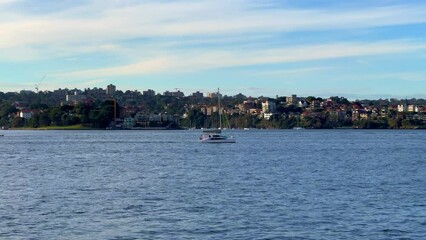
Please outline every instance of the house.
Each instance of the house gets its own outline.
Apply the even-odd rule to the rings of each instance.
[[[222,94],[219,93],[219,94],[216,92],[212,92],[214,93],[207,93],[208,98],[222,98]]]
[[[185,96],[184,93],[178,90],[179,91],[172,92],[171,95],[173,97],[179,98],[183,98]]]
[[[328,114],[329,112],[330,118],[337,120],[343,120],[347,118],[346,111],[344,111],[340,109],[327,109]]]
[[[290,97],[286,97],[286,100],[287,104],[296,104],[296,103],[298,99],[296,94],[294,94]]]
[[[353,109],[352,112],[352,120],[355,121],[361,119],[368,119],[370,114],[366,110],[362,109],[356,110],[358,109]]]
[[[88,88],[84,90],[84,96],[90,97],[98,99],[104,99],[106,98],[107,90],[100,88],[96,88],[96,87],[92,89]],[[116,86],[112,85],[108,87],[109,91],[111,91],[112,94],[113,89],[115,94],[115,87]]]
[[[262,112],[265,113],[275,113],[276,111],[276,105],[275,103],[268,100],[264,101],[266,102],[262,102]]]
[[[359,113],[359,117],[362,119],[368,119],[370,114],[370,113],[364,110],[361,110]]]
[[[192,95],[193,98],[202,99],[204,96],[204,94],[198,91],[196,93],[195,91]]]
[[[400,104],[396,107],[398,107],[398,112],[406,112],[407,110],[407,105],[405,104]]]
[[[419,112],[419,106],[415,105],[408,105],[407,107],[407,111],[410,112]]]
[[[256,105],[254,101],[248,100],[247,101],[243,101],[243,103],[236,105],[236,108],[239,109],[240,113],[249,113],[250,111],[250,109],[252,109],[256,108]]]
[[[135,122],[134,118],[124,118],[123,123],[123,128],[128,129],[133,128],[135,126]]]
[[[77,104],[78,103],[85,99],[86,97],[85,95],[81,95],[76,91],[75,90],[74,94],[72,94],[66,95],[66,102],[71,103]]]
[[[398,106],[396,105],[392,105],[388,107],[388,111],[396,111],[394,112],[398,111]]]
[[[26,109],[24,110],[23,110],[19,112],[18,113],[20,118],[28,119],[32,118],[33,112],[30,110]]]
[[[270,120],[270,118],[275,114],[273,113],[263,113],[263,115],[264,119],[269,120]]]
[[[216,106],[210,106],[212,107],[207,107],[206,110],[206,115],[209,115],[207,116],[214,115],[212,114],[218,112],[218,107]]]
[[[318,100],[313,100],[312,102],[311,100],[310,107],[312,109],[318,109],[321,105],[320,106],[320,101]]]
[[[308,105],[307,101],[303,100],[299,100],[297,104],[297,106],[302,108],[306,108]]]

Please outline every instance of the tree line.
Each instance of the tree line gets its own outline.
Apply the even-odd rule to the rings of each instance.
[[[91,104],[78,104],[74,106],[69,105],[49,107],[45,104],[41,104],[37,106],[32,106],[33,114],[30,119],[25,119],[18,116],[17,117],[18,109],[6,102],[0,103],[0,126],[9,126],[13,128],[20,128],[25,127],[32,128],[36,128],[52,126],[65,126],[82,125],[86,127],[97,128],[106,128],[114,119],[114,101],[96,101]],[[116,109],[118,113],[118,107]]]

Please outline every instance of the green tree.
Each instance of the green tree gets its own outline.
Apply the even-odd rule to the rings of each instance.
[[[24,126],[24,122],[25,123],[23,118],[18,117],[14,117],[11,122],[12,128],[20,128]]]
[[[51,122],[49,117],[48,112],[40,112],[39,115],[38,120],[38,124],[40,127],[49,126],[50,126]]]
[[[49,114],[48,115],[52,126],[61,126],[61,121],[63,113],[60,107],[54,107],[49,110]]]

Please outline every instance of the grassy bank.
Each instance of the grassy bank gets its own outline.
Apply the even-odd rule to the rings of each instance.
[[[11,130],[96,130],[98,129],[82,126],[84,125],[74,125],[70,126],[48,126],[36,128],[25,128],[27,127],[19,128],[11,128]]]

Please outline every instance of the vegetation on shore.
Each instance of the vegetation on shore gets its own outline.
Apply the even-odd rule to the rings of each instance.
[[[52,92],[0,93],[0,127],[15,129],[66,130],[104,129],[110,126],[116,116],[122,120],[126,118],[134,118],[136,114],[144,114],[148,116],[152,114],[174,116],[177,120],[172,124],[177,128],[208,128],[218,126],[217,110],[213,110],[217,103],[217,98],[212,98],[195,96],[179,97],[157,94],[145,95],[135,91],[118,92],[112,97],[94,98],[88,98],[84,101],[74,102],[66,102],[64,96],[57,96]],[[269,98],[264,97],[252,98],[239,94],[235,96],[223,96],[222,103],[227,116],[222,125],[234,128],[258,128],[287,129],[298,127],[319,129],[334,128],[383,129],[426,129],[426,119],[424,109],[426,100],[420,99],[398,100],[394,99],[364,100],[351,101],[341,97],[333,97],[326,99],[312,97],[302,98],[303,105],[297,102],[289,103],[285,97]],[[394,107],[399,104],[410,104],[421,106],[423,110],[417,112],[399,111]],[[276,108],[271,116],[266,118],[262,112],[262,104],[266,101],[273,102]],[[18,115],[25,109],[31,112],[31,118],[23,118]],[[245,109],[248,101],[251,109]]]
[[[49,126],[35,127],[37,128],[31,127],[25,127],[15,128],[11,128],[11,130],[94,130],[94,128],[86,127],[80,124],[79,125],[61,126]]]
[[[34,113],[30,119],[26,119],[15,115],[18,111],[16,108],[6,103],[0,104],[0,126],[6,126],[13,129],[29,129],[52,130],[76,130],[99,129],[105,129],[114,118],[114,108],[110,101],[97,101],[89,105],[85,104],[79,104],[75,106],[66,105],[62,106],[54,106],[50,107],[45,104],[36,104]]]

